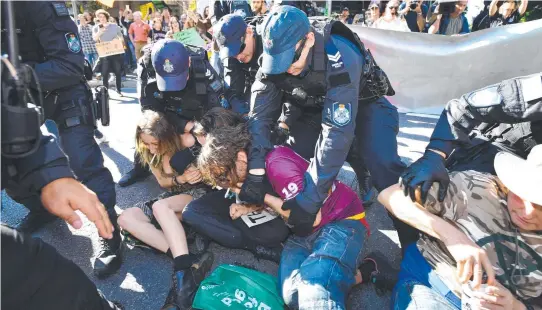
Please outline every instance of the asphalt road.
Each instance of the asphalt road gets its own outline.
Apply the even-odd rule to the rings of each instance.
[[[159,309],[163,303],[170,286],[170,278],[172,270],[172,260],[164,255],[156,254],[149,250],[129,249],[125,251],[124,262],[119,272],[104,280],[99,280],[92,275],[91,260],[98,249],[98,237],[95,229],[87,220],[81,230],[75,230],[58,219],[34,235],[56,247],[59,252],[73,261],[83,269],[109,299],[119,301],[128,309]],[[106,139],[100,143],[105,160],[105,163],[112,173],[114,180],[118,181],[123,173],[131,169],[133,159],[135,126],[140,112],[133,81],[125,81],[124,97],[119,97],[115,92],[111,92],[111,125],[101,129]],[[405,163],[409,164],[421,156],[437,119],[434,115],[416,115],[400,114],[399,153]],[[383,207],[376,204],[367,210],[368,220],[371,226],[371,235],[363,252],[382,251],[398,268],[400,256],[397,234]],[[210,249],[215,255],[215,262],[213,268],[220,264],[232,264],[239,263],[276,276],[278,266],[274,263],[263,260],[258,261],[248,251],[228,249],[213,243]],[[120,212],[140,201],[144,201],[156,196],[162,191],[152,177],[127,188],[116,186],[117,196],[117,211]],[[370,285],[361,285],[352,289],[347,302],[348,309],[388,309],[391,295],[378,296]],[[1,221],[15,227],[27,212],[25,208],[11,200],[3,191]],[[356,184],[354,174],[350,167],[344,166],[339,178],[347,184]]]

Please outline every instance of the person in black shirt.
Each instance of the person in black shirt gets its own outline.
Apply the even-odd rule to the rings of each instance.
[[[148,34],[148,43],[154,43],[166,37],[166,32],[162,30],[162,22],[161,18],[154,18],[153,21],[153,27],[149,33]]]
[[[499,8],[498,3],[501,2],[497,0],[493,0],[490,5],[489,9],[490,25],[491,28],[512,24],[518,23],[521,18],[525,14],[528,4],[528,0],[521,0],[521,3],[518,8],[516,1],[504,1]]]

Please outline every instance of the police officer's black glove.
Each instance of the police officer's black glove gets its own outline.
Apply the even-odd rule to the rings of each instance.
[[[282,206],[282,210],[290,210],[290,214],[288,220],[288,224],[292,227],[292,231],[298,236],[304,237],[310,235],[313,230],[313,225],[316,219],[316,214],[312,214],[306,211],[298,204],[296,198],[286,200]]]
[[[407,168],[401,176],[400,182],[404,192],[405,196],[409,195],[412,200],[416,201],[415,191],[418,186],[421,186],[421,195],[422,203],[425,203],[428,192],[435,181],[439,183],[438,201],[442,202],[446,195],[450,181],[448,173],[445,167],[445,159],[439,154],[430,150],[426,150],[423,156]]]
[[[254,175],[249,173],[245,181],[244,182],[238,197],[241,201],[252,204],[262,205],[264,202],[265,194],[272,191],[271,186],[268,180],[266,175]]]
[[[280,127],[277,123],[273,131],[272,140],[274,143],[274,145],[284,145],[288,139],[289,135],[290,134],[288,129]]]
[[[170,162],[171,167],[177,172],[181,174],[185,171],[188,166],[197,158],[190,148],[186,148],[182,150],[177,152],[171,157]]]

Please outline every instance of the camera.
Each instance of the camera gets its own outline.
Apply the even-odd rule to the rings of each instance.
[[[447,2],[441,1],[439,4],[439,14],[448,15],[449,15],[454,12],[456,8],[455,9],[456,2],[454,1],[445,1]]]
[[[410,9],[413,10],[415,10],[416,9],[418,5],[418,1],[412,1],[410,5]]]

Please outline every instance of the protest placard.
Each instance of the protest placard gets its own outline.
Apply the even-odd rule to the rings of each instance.
[[[189,28],[191,29],[184,30],[180,32],[175,33],[173,36],[175,40],[179,41],[184,44],[187,44],[196,46],[201,47],[205,47],[205,42],[198,32],[197,32],[196,28]]]
[[[100,42],[96,43],[96,46],[97,52],[100,58],[124,53],[124,45],[122,39],[118,38],[116,38],[111,41],[105,42]]]

